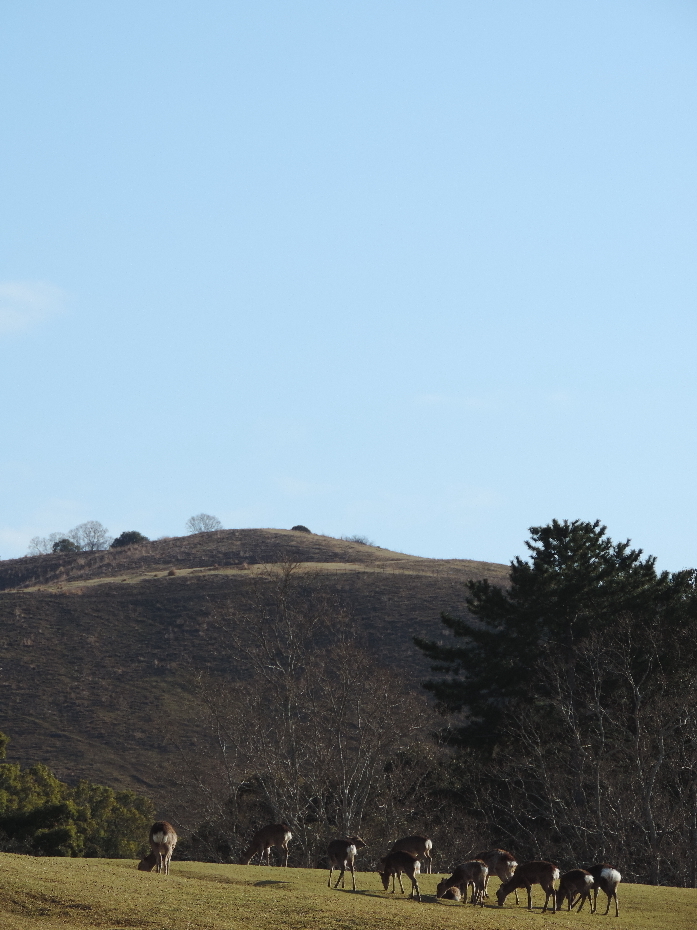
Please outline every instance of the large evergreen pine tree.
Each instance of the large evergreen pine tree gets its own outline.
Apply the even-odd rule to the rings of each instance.
[[[467,615],[457,618],[443,613],[442,619],[457,641],[445,645],[417,638],[415,642],[444,677],[426,682],[424,686],[436,696],[443,711],[465,711],[467,720],[456,737],[464,745],[491,747],[499,740],[502,714],[513,709],[517,702],[531,702],[544,697],[535,669],[543,650],[551,648],[567,655],[572,670],[574,648],[593,631],[601,631],[623,614],[647,615],[669,610],[676,597],[676,577],[656,572],[654,557],[642,557],[642,551],[630,548],[630,542],[613,543],[600,522],[554,521],[545,527],[531,527],[531,540],[525,543],[531,553],[527,561],[517,556],[511,563],[510,584],[506,591],[483,580],[468,582]]]

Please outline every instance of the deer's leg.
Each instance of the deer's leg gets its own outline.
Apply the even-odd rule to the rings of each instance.
[[[339,876],[335,885],[335,888],[338,888],[339,883],[341,882],[342,888],[344,887],[344,883],[345,865],[342,864],[341,870]]]
[[[532,903],[531,886],[529,885],[525,887],[527,887],[528,905],[528,910],[532,910]]]
[[[401,871],[397,871],[397,878],[399,882],[401,893],[404,894],[404,890],[401,877]]]
[[[357,890],[356,889],[355,877],[354,866],[353,860],[350,860],[349,863],[352,879],[353,891]]]
[[[593,891],[593,901],[591,907],[591,914],[595,913],[597,906],[597,900],[598,890],[597,886],[594,886]]]
[[[615,901],[616,913],[616,917],[620,916],[619,915],[618,900],[617,894],[617,890],[615,889],[613,893],[613,896]]]
[[[418,901],[421,902],[420,892],[417,880],[415,874],[412,878],[412,886],[411,897],[414,898],[414,890],[416,890],[417,898]]]
[[[288,867],[289,849],[287,845],[286,844],[284,848],[285,850],[285,867]]]
[[[333,864],[330,864],[330,869],[328,883],[328,887],[331,888],[331,881],[333,873],[334,868]]]

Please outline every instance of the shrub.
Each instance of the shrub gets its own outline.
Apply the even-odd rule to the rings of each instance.
[[[302,525],[296,525],[291,528],[291,531],[297,531],[301,532],[310,533],[311,535],[311,532],[306,526]]]
[[[141,543],[148,542],[149,538],[137,531],[124,531],[116,538],[113,541],[110,548],[119,548]]]
[[[373,546],[375,544],[365,536],[356,534],[357,535],[343,536],[340,538],[345,541],[362,544],[363,545]]]
[[[138,858],[145,850],[148,829],[154,818],[152,801],[131,791],[120,791],[83,781],[74,788],[60,781],[46,766],[39,764],[23,769],[19,764],[3,763],[0,767],[0,850],[38,855],[79,857]],[[5,736],[0,733],[0,758],[4,757]]]
[[[81,551],[80,546],[70,539],[65,537],[53,543],[52,550],[54,552],[58,552],[62,553],[69,552],[76,552]]]

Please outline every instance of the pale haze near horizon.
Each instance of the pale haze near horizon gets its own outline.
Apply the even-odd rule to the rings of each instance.
[[[0,101],[4,131],[0,160],[0,328],[2,419],[0,558],[24,555],[30,539],[97,518],[115,535],[134,528],[150,537],[184,534],[188,516],[213,513],[228,527],[307,527],[331,535],[364,534],[380,546],[421,555],[505,562],[523,551],[529,528],[555,519],[602,519],[614,540],[629,538],[670,570],[697,565],[695,478],[695,198],[697,8],[686,2],[299,3],[169,2],[15,2],[0,11]]]

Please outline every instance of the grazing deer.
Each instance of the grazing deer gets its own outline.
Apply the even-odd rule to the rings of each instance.
[[[462,900],[462,894],[459,888],[460,887],[452,886],[445,891],[440,897],[444,900],[453,900],[459,902]]]
[[[605,914],[606,916],[609,912],[611,900],[614,898],[616,910],[616,918],[619,914],[617,892],[617,887],[621,881],[621,873],[606,863],[589,866],[587,870],[594,878],[593,901],[593,913],[597,908],[597,900],[598,890],[601,889],[606,893],[608,899],[607,908]]]
[[[395,875],[399,882],[401,893],[405,894],[401,878],[402,873],[406,874],[411,880],[412,888],[410,897],[414,898],[414,890],[420,903],[421,900],[417,877],[420,873],[420,863],[416,856],[403,850],[393,850],[384,857],[378,864],[378,869],[385,892],[389,887],[389,880],[392,876],[392,893],[395,894]]]
[[[471,860],[456,867],[451,877],[443,880],[437,886],[437,898],[442,898],[451,888],[457,888],[466,898],[468,886],[472,885],[471,903],[484,906],[484,896],[485,886],[488,875],[488,869],[485,863],[479,860]]]
[[[359,849],[365,848],[366,844],[360,837],[355,836],[347,839],[336,839],[330,842],[327,851],[330,867],[328,887],[331,887],[331,881],[334,868],[341,869],[335,888],[341,883],[344,889],[344,878],[346,867],[350,869],[354,892],[356,888],[354,869],[354,860]]]
[[[591,897],[591,891],[594,886],[593,876],[587,871],[583,869],[572,869],[561,876],[559,888],[556,894],[557,909],[559,909],[566,898],[568,911],[577,903],[576,895],[580,896],[580,904],[578,911],[582,909],[584,903],[587,899],[592,912],[593,908]]]
[[[260,854],[260,863],[263,863],[264,853],[266,853],[267,865],[270,865],[270,849],[275,846],[285,851],[285,864],[287,868],[289,854],[288,845],[293,836],[288,825],[283,823],[265,826],[254,835],[247,850],[242,855],[241,864],[248,865],[255,855]]]
[[[157,873],[161,873],[168,874],[170,861],[178,839],[177,834],[171,824],[165,821],[161,821],[153,824],[150,829],[149,840],[152,852],[156,859],[156,869]]]
[[[514,856],[509,852],[505,850],[496,848],[476,854],[474,858],[482,861],[488,866],[488,873],[485,884],[484,897],[488,897],[488,883],[491,873],[496,874],[499,879],[503,883],[511,879],[518,864]],[[518,893],[516,888],[515,893],[516,906],[519,904]]]
[[[157,863],[157,858],[154,852],[152,852],[142,859],[140,861],[137,867],[140,871],[150,872],[156,867]]]
[[[426,836],[417,835],[405,837],[395,842],[391,851],[405,851],[420,859],[426,860],[424,863],[425,867],[424,871],[431,875],[432,865],[431,853],[432,847],[432,840]]]
[[[518,865],[512,877],[501,885],[497,892],[498,905],[502,907],[506,897],[517,888],[526,888],[528,897],[528,910],[532,910],[532,898],[531,889],[533,884],[540,884],[546,894],[546,898],[543,913],[547,910],[550,897],[552,898],[552,911],[556,914],[556,899],[554,885],[554,881],[559,878],[559,868],[552,863],[544,861],[532,861]]]

